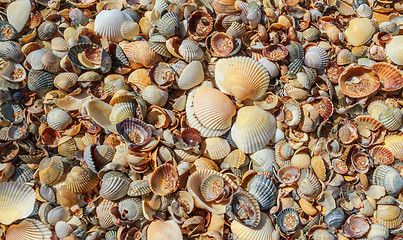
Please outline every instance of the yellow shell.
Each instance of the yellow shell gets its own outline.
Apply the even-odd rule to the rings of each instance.
[[[401,160],[403,160],[403,136],[393,135],[391,136],[387,136],[385,139],[385,146],[390,150],[391,150],[396,159]]]
[[[364,44],[371,39],[375,31],[375,28],[372,23],[370,19],[366,18],[353,18],[349,23],[349,25],[345,31],[345,36],[348,43],[354,46],[360,46]]]
[[[269,84],[270,77],[267,71],[261,63],[249,57],[231,57],[233,58],[221,59],[216,63],[215,74],[216,83],[220,90],[225,93],[233,96],[239,100],[251,99],[255,100],[261,97],[265,94]]]
[[[376,210],[374,214],[375,220],[380,224],[392,229],[397,227],[400,226],[403,221],[403,213],[401,209],[397,206],[389,205],[378,205]]]
[[[130,83],[139,90],[141,91],[148,86],[151,85],[151,81],[146,69],[145,68],[141,68],[134,71],[130,74],[128,78],[128,82]]]
[[[262,211],[260,221],[257,227],[255,228],[251,228],[244,225],[239,222],[234,220],[231,224],[231,229],[235,236],[240,239],[245,240],[272,240],[272,234],[274,230],[274,227],[272,222],[270,218],[263,212]]]
[[[313,170],[316,175],[320,180],[325,181],[326,179],[326,170],[324,162],[322,158],[323,157],[318,156],[314,156],[311,160],[311,165]]]
[[[253,153],[262,148],[269,142],[274,135],[276,128],[276,120],[272,114],[256,106],[248,106],[242,108],[238,111],[237,118],[231,129],[231,136],[233,140],[237,146],[242,152],[247,153]]]
[[[211,137],[213,138],[208,138],[204,140],[201,144],[201,149],[203,153],[203,157],[204,156],[213,160],[217,160],[221,159],[225,157],[230,153],[231,149],[230,145],[227,140],[217,137]]]

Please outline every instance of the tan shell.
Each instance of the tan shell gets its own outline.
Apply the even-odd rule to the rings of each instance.
[[[373,35],[375,32],[375,28],[369,18],[353,18],[349,23],[349,25],[345,31],[345,36],[348,43],[354,46],[360,46],[364,44],[371,39]]]
[[[162,60],[161,56],[157,53],[151,49],[147,41],[135,41],[130,43],[123,46],[122,48],[123,50],[130,62],[138,63],[148,68],[151,67]]]
[[[176,190],[178,186],[178,178],[179,178],[177,170],[173,165],[169,164],[165,164],[160,166],[156,169],[155,170],[151,176],[150,181],[151,190],[156,194],[162,196],[164,196],[175,191],[177,191]]]
[[[79,193],[84,193],[91,192],[96,185],[97,185],[99,180],[96,174],[91,171],[90,169],[83,167],[76,166],[71,169],[71,170],[67,175],[65,181],[68,187],[72,192]]]
[[[17,225],[13,225],[8,228],[6,234],[6,239],[24,240],[35,239],[51,240],[52,236],[52,234],[51,230],[44,225],[41,221],[34,219],[26,219]]]
[[[147,233],[147,239],[154,240],[181,240],[183,239],[181,231],[181,229],[177,223],[173,220],[163,221],[159,220],[155,220],[148,226]]]
[[[376,73],[369,68],[361,66],[355,65],[349,65],[342,73],[339,78],[339,83],[341,91],[347,96],[355,98],[359,98],[367,96],[377,91],[380,86],[379,78]]]
[[[265,240],[272,239],[272,234],[274,230],[274,228],[273,224],[271,220],[266,214],[262,212],[261,214],[261,218],[259,223],[256,228],[251,228],[244,225],[237,221],[233,221],[231,224],[231,229],[235,236],[239,238],[239,239],[252,240]]]
[[[201,144],[201,148],[203,155],[204,156],[213,160],[217,160],[225,158],[229,153],[230,153],[231,149],[230,145],[227,140],[217,137],[213,137],[211,138],[206,138]]]

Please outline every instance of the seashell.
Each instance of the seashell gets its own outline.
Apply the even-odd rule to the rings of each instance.
[[[174,220],[162,221],[157,219],[150,223],[147,230],[147,239],[158,240],[183,240],[181,230],[179,226]]]
[[[64,173],[64,165],[61,157],[60,157],[54,156],[56,157],[48,158],[43,158],[40,163],[38,168],[39,174],[40,183],[52,186],[59,182],[61,179]]]
[[[132,196],[141,196],[146,195],[152,191],[150,186],[150,182],[147,180],[136,180],[131,182],[129,188],[127,192],[127,195]]]
[[[43,71],[38,71],[30,69],[32,70],[29,71],[27,85],[30,90],[36,92],[41,93],[45,93],[49,91],[53,88],[53,78],[51,74],[47,72]]]
[[[394,36],[390,42],[386,44],[385,49],[385,53],[388,58],[394,63],[398,65],[403,65],[403,58],[400,53],[402,48],[403,36]]]
[[[20,182],[25,183],[33,180],[35,170],[30,168],[27,164],[21,164],[20,166],[16,167],[14,172],[12,176],[11,175],[11,179],[17,182]]]
[[[187,100],[186,107],[186,116],[189,126],[198,130],[202,137],[209,137],[220,136],[229,130],[231,126],[231,121],[236,111],[235,106],[228,97],[218,90],[205,86],[201,86],[190,93]]]
[[[368,113],[373,117],[376,119],[379,119],[379,116],[384,110],[389,108],[389,106],[382,100],[375,100],[371,102],[370,102],[367,108]]]
[[[311,160],[311,166],[315,174],[320,180],[325,181],[326,179],[326,169],[324,161],[321,156],[313,156]]]
[[[190,63],[182,70],[182,72],[180,76],[177,80],[178,87],[181,89],[186,90],[190,89],[198,85],[203,82],[204,78],[204,72],[202,66],[202,64],[198,61],[194,61]]]
[[[378,146],[373,147],[370,152],[370,154],[375,164],[382,165],[389,165],[393,163],[394,161],[394,156],[391,150],[383,146],[378,145]]]
[[[137,106],[138,105],[132,102],[121,102],[123,103],[118,103],[113,106],[111,113],[109,116],[109,119],[111,123],[115,125],[127,118],[135,118],[136,116]]]
[[[138,119],[132,118],[126,118],[125,120],[117,124],[116,127],[119,134],[121,135],[135,147],[141,146],[147,143],[150,139],[152,135],[152,133],[150,127],[144,122]]]
[[[30,219],[28,218],[16,225],[11,225],[7,230],[6,234],[5,234],[7,239],[14,239],[18,240],[29,239],[51,239],[52,235],[52,234],[51,230],[46,227],[41,221],[34,219]]]
[[[271,239],[273,231],[275,231],[274,228],[273,224],[270,219],[266,214],[262,212],[260,221],[256,227],[255,228],[251,228],[244,225],[237,221],[232,221],[231,226],[231,230],[237,238],[242,239],[251,239],[260,240]]]
[[[93,172],[97,173],[106,165],[112,161],[115,154],[115,149],[112,147],[108,145],[102,145],[88,144],[83,151],[83,156],[84,160],[87,165],[87,167],[91,169]]]
[[[111,10],[103,10],[97,14],[94,23],[94,31],[101,36],[106,37],[113,42],[118,42],[123,40],[124,38],[121,33],[121,28],[124,22],[133,20],[130,17],[118,9],[113,9]]]
[[[118,203],[104,199],[96,208],[96,214],[99,220],[99,224],[101,227],[106,229],[111,227],[114,226],[113,219],[111,212],[112,207],[118,206]]]
[[[168,49],[166,45],[165,40],[163,43],[157,42],[155,42],[149,41],[149,45],[151,49],[160,55],[165,57],[170,58],[171,56],[171,54]]]
[[[306,199],[307,200],[312,200],[316,198],[319,194],[321,191],[321,186],[319,181],[314,174],[310,170],[306,169],[302,169],[300,178],[298,181],[298,187],[297,192],[299,196]]]
[[[284,46],[280,44],[270,44],[262,49],[263,56],[272,61],[279,61],[286,58],[289,53],[287,48]]]
[[[389,236],[389,229],[386,227],[380,224],[372,224],[371,227],[370,231],[368,233],[367,238],[368,240],[383,239],[387,239]]]
[[[75,73],[66,72],[64,73],[59,73],[54,79],[54,84],[59,90],[66,91],[68,92],[72,90],[73,86],[74,87],[78,80],[78,75]]]
[[[63,185],[57,189],[56,194],[57,202],[61,204],[59,205],[66,207],[70,207],[74,205],[80,200],[79,195],[73,192],[68,189],[67,185]]]
[[[257,99],[263,96],[266,91],[269,84],[270,77],[263,65],[252,59],[247,57],[233,57],[226,59],[221,59],[216,63],[215,74],[216,84],[223,93],[231,95],[241,101],[247,99]]]
[[[131,64],[134,63],[140,64],[148,68],[152,67],[154,65],[162,60],[161,56],[151,48],[150,47],[147,41],[135,41],[128,44],[125,44],[122,48],[126,56]]]
[[[0,105],[0,117],[9,122],[17,124],[18,123],[22,122],[24,119],[24,112],[22,108],[16,103],[11,101],[7,101],[9,102],[5,102]]]
[[[217,160],[222,159],[227,156],[230,152],[231,148],[229,144],[225,139],[217,137],[212,137],[204,140],[201,144],[201,149],[203,153],[203,157],[204,156],[213,160]]]
[[[232,22],[230,26],[226,31],[226,34],[233,37],[234,39],[239,38],[241,38],[246,31],[245,25],[241,23],[234,21],[236,22]]]
[[[200,188],[200,192],[203,197],[205,201],[209,202],[212,201],[222,198],[225,193],[224,183],[224,179],[219,175],[215,174],[214,174],[207,176],[201,183]]]
[[[296,210],[292,208],[286,208],[279,213],[276,219],[276,223],[280,230],[286,233],[289,233],[294,232],[300,223],[300,220],[298,214]]]
[[[393,168],[389,166],[383,165],[379,165],[375,170],[373,174],[373,181],[375,185],[377,185],[384,186],[389,195],[395,196],[398,194],[403,187],[403,179],[398,172],[398,171]]]
[[[325,27],[326,34],[333,43],[337,43],[339,42],[344,38],[340,37],[343,36],[341,31],[334,25],[332,24],[330,24]]]
[[[286,102],[285,102],[283,107],[284,117],[284,121],[289,127],[298,125],[301,120],[302,114],[300,106],[298,102],[292,99],[291,99]]]
[[[139,24],[137,22],[129,21],[125,21],[121,26],[120,30],[122,37],[126,39],[127,40],[132,40],[139,34],[140,30]]]
[[[363,217],[356,215],[352,215],[352,216],[348,218],[342,228],[343,230],[343,235],[349,238],[358,238],[363,236],[369,231],[370,227],[370,226],[367,220]]]
[[[28,20],[30,16],[31,9],[31,5],[30,1],[24,0],[19,0],[8,4],[6,11],[7,18],[7,22],[11,24],[15,29],[19,33],[24,27]]]
[[[307,67],[313,68],[317,70],[323,70],[330,60],[329,56],[326,51],[322,48],[320,47],[315,46],[308,48],[308,49],[305,54],[304,63]]]
[[[29,216],[34,209],[35,201],[35,191],[29,186],[22,183],[16,182],[2,182],[0,185],[1,204],[0,213],[0,222],[3,224],[8,225],[19,219],[25,218]]]
[[[142,92],[141,94],[143,99],[148,103],[151,105],[156,105],[161,107],[165,106],[166,103],[168,99],[168,92],[165,90],[161,89],[154,85],[150,85],[146,87],[145,87]]]
[[[89,169],[85,167],[74,166],[71,170],[67,175],[65,181],[66,184],[69,190],[75,193],[84,193],[91,192],[96,185],[97,185],[99,180],[96,174],[94,173]]]
[[[279,141],[275,146],[275,149],[276,161],[283,161],[290,160],[294,154],[294,150],[288,142],[283,141]]]
[[[168,63],[163,62],[159,62],[156,66],[152,68],[150,72],[150,76],[154,83],[155,83],[161,88],[165,89],[172,85],[172,84],[176,77],[175,78],[175,73],[174,69],[171,68]]]
[[[283,167],[279,169],[278,174],[278,176],[277,176],[280,181],[281,182],[286,185],[293,185],[299,180],[300,176],[300,169],[297,167],[289,165],[290,166],[283,166]]]
[[[209,34],[213,27],[214,22],[213,19],[210,14],[204,11],[200,10],[196,11],[195,11],[189,16],[188,23],[188,28],[187,28],[190,35],[194,39],[197,41],[203,40]]]
[[[61,239],[68,237],[73,231],[74,230],[71,225],[64,221],[60,221],[56,223],[55,228],[55,232],[57,237]]]
[[[261,149],[250,155],[250,159],[254,170],[260,172],[269,172],[272,176],[277,171],[278,167],[277,163],[275,161],[275,153],[273,149],[268,147],[265,147]]]
[[[68,220],[70,216],[69,212],[65,208],[61,206],[58,206],[49,211],[49,212],[47,215],[47,220],[50,225],[54,226],[57,222],[62,221],[66,221]]]
[[[20,63],[24,60],[24,56],[22,52],[21,51],[21,46],[19,43],[12,41],[2,41],[4,42],[0,42],[0,57],[15,61],[15,62]]]
[[[370,168],[370,165],[369,156],[365,153],[360,152],[353,155],[351,161],[354,168],[357,172],[362,173],[367,173]]]
[[[68,58],[73,66],[77,67],[84,70],[91,70],[100,69],[102,73],[109,72],[112,66],[112,60],[110,56],[105,49],[101,49],[98,45],[90,43],[80,43],[71,47],[68,53]]]
[[[265,111],[259,107],[255,106],[249,106],[241,108],[238,112],[238,115],[236,120],[231,129],[231,134],[232,138],[240,150],[245,153],[253,153],[265,146],[270,140],[274,135],[275,130],[276,126],[275,118],[270,113]]]
[[[144,90],[144,88],[151,84],[151,81],[146,69],[142,68],[141,68],[134,71],[130,74],[128,78],[128,82],[132,84],[134,89],[139,89],[140,91]]]
[[[264,175],[256,175],[256,176],[252,178],[248,185],[247,191],[256,199],[259,204],[259,206],[262,211],[267,210],[272,207],[276,203],[277,195],[277,190],[275,185],[272,180],[268,178]]]
[[[190,62],[195,61],[202,61],[204,57],[204,53],[197,43],[189,39],[184,39],[178,49],[180,55],[184,58],[184,60],[190,63]]]
[[[347,49],[342,49],[337,55],[337,64],[340,65],[348,65],[352,63],[356,63],[357,62],[357,58],[356,57],[352,52]]]
[[[403,214],[400,208],[396,206],[390,205],[378,205],[376,210],[374,214],[375,221],[379,224],[380,224],[390,229],[392,229],[398,227],[403,221]]]
[[[344,122],[339,123],[339,125],[337,135],[339,138],[341,143],[345,144],[349,144],[351,143],[358,138],[358,135],[357,128],[352,121],[346,120],[342,121]]]
[[[60,59],[50,52],[46,52],[42,57],[40,62],[44,70],[54,73],[58,72],[60,69]]]
[[[356,10],[357,13],[360,17],[365,18],[372,18],[372,16],[373,12],[371,7],[367,4],[361,4]]]
[[[47,40],[51,39],[51,37],[55,34],[57,30],[57,26],[54,22],[48,21],[44,21],[38,28],[38,35],[39,39],[43,40]]]
[[[394,131],[400,128],[402,121],[402,114],[400,110],[400,109],[395,108],[393,109],[387,109],[382,112],[379,116],[379,120],[387,130],[392,131]]]
[[[234,48],[233,38],[225,33],[221,32],[215,32],[217,33],[213,33],[210,39],[209,44],[211,48],[210,50],[213,56],[220,57],[225,57],[230,55]]]
[[[385,147],[392,151],[393,154],[396,159],[401,160],[403,159],[402,149],[402,145],[401,141],[403,140],[403,137],[395,135],[392,135],[385,137]]]
[[[312,239],[316,240],[325,239],[334,240],[336,239],[335,236],[328,231],[324,229],[318,229],[314,231],[312,235]]]
[[[392,65],[388,63],[379,62],[371,66],[371,69],[378,75],[379,79],[379,80],[382,84],[382,90],[387,91],[394,91],[399,89],[403,87],[403,73],[396,68]]]
[[[164,196],[175,191],[178,187],[178,178],[179,178],[177,170],[173,165],[169,164],[164,164],[155,169],[150,179],[150,186],[152,191],[156,194],[160,196]]]
[[[286,46],[287,49],[289,54],[288,55],[287,57],[291,63],[298,59],[303,59],[304,55],[304,49],[300,42],[291,41],[289,45]]]
[[[338,229],[341,225],[344,219],[345,215],[345,214],[342,208],[339,207],[334,209],[325,215],[324,220],[324,221],[326,224]]]
[[[110,122],[109,117],[113,108],[112,106],[98,99],[91,99],[91,100],[87,102],[86,108],[87,114],[90,118],[91,117],[93,121],[106,129],[115,133],[119,133],[118,132],[115,125],[114,125]]]
[[[72,123],[72,119],[70,115],[68,113],[61,109],[57,108],[53,108],[47,115],[47,122],[49,126],[50,127],[55,130],[64,130],[68,125]]]
[[[121,216],[121,218],[126,219],[130,221],[136,221],[142,218],[143,218],[142,202],[140,198],[132,197],[128,197],[119,201],[118,205],[118,209]]]
[[[270,76],[270,78],[273,78],[279,75],[280,72],[279,69],[276,64],[270,61],[266,58],[263,58],[259,59],[259,61],[264,67],[268,72]]]
[[[353,18],[349,23],[349,25],[345,31],[345,37],[348,43],[354,46],[359,46],[363,45],[370,40],[375,32],[375,28],[369,18]]]
[[[0,20],[0,26],[2,30],[1,34],[0,35],[0,39],[1,41],[5,41],[12,40],[16,38],[18,33],[14,27],[10,24],[8,22]]]
[[[226,208],[227,214],[236,221],[237,221],[246,226],[253,228],[257,227],[259,225],[261,218],[261,212],[257,200],[249,193],[240,189],[232,195],[229,203]]]
[[[311,42],[316,40],[318,37],[320,33],[319,29],[318,29],[314,27],[309,27],[311,28],[308,28],[302,32],[302,37],[303,35],[304,39]]]
[[[3,67],[0,76],[6,80],[12,82],[21,82],[25,80],[27,76],[26,72],[23,66],[20,64],[12,62],[7,62]]]
[[[156,27],[159,33],[165,37],[170,38],[168,37],[174,36],[179,26],[180,21],[179,20],[179,16],[174,12],[167,12],[166,14],[162,15],[163,16],[159,19]]]
[[[346,95],[353,98],[359,98],[367,96],[377,91],[380,86],[380,82],[378,77],[376,73],[369,68],[356,65],[349,65],[343,72],[339,77],[339,80],[338,80],[341,91]]]

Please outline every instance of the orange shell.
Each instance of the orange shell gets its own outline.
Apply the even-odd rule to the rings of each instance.
[[[395,67],[389,63],[383,62],[378,62],[371,66],[371,69],[378,75],[379,79],[379,80],[382,84],[382,90],[387,91],[394,91],[399,89],[403,87],[403,73],[400,71]]]
[[[394,156],[392,152],[387,148],[383,146],[378,145],[378,146],[373,147],[370,152],[370,154],[376,164],[383,165],[389,165],[394,162]]]
[[[148,68],[152,67],[154,65],[162,60],[161,56],[150,48],[148,42],[146,41],[135,41],[130,43],[123,46],[123,50],[129,60],[131,64],[134,63],[139,63],[143,65]]]
[[[190,16],[188,20],[188,31],[191,36],[197,41],[199,41],[205,38],[209,34],[213,27],[214,23],[213,19],[210,14],[204,11],[199,10],[194,12],[190,15]]]
[[[271,44],[267,46],[262,50],[264,56],[270,60],[273,61],[278,61],[284,59],[288,54],[289,53],[287,48],[284,46],[280,44]]]
[[[311,104],[319,113],[322,117],[323,118],[322,123],[326,121],[332,116],[334,109],[333,103],[332,102],[329,98],[325,97],[316,97],[314,98],[309,98],[307,102]]]
[[[211,41],[210,43],[212,51],[212,54],[218,57],[225,57],[229,55],[232,51],[234,47],[232,37],[222,32],[220,32],[215,34],[211,37]]]
[[[175,191],[178,187],[178,181],[179,177],[177,169],[172,165],[170,164],[165,164],[156,168],[152,174],[150,180],[150,186],[152,191],[156,194],[162,196],[164,196]]]
[[[342,143],[345,144],[349,144],[351,143],[358,138],[358,135],[357,128],[353,122],[349,120],[345,120],[339,124],[337,135]]]
[[[342,92],[346,95],[353,98],[360,98],[365,97],[373,93],[379,89],[380,83],[378,75],[373,71],[369,68],[357,65],[358,64],[352,64],[347,67],[339,77],[339,85]]]

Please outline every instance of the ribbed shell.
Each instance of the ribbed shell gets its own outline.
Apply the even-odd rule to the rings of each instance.
[[[123,199],[119,201],[118,208],[120,213],[123,218],[132,221],[136,221],[142,218],[143,216],[142,203],[141,198],[129,197]]]
[[[147,230],[147,239],[152,240],[181,240],[183,239],[180,227],[179,226],[174,220],[163,221],[159,220],[153,220],[155,221],[151,222]]]
[[[132,182],[131,182],[128,190],[127,195],[132,196],[141,196],[146,195],[151,192],[150,182],[147,180],[136,180]]]
[[[38,172],[39,170],[39,176],[41,184],[45,184],[51,186],[55,185],[62,177],[64,172],[64,164],[61,158],[56,156],[55,157],[42,159],[39,165]]]
[[[378,62],[371,66],[372,70],[377,73],[379,79],[382,84],[382,90],[389,91],[394,91],[399,89],[403,87],[403,73],[391,64],[383,62]]]
[[[97,185],[99,180],[96,174],[91,171],[90,169],[83,167],[76,166],[72,168],[72,169],[67,175],[65,181],[69,190],[76,193],[84,193],[91,192],[96,185]]]
[[[268,147],[265,147],[261,149],[250,155],[250,160],[252,161],[252,165],[254,170],[260,172],[268,172],[272,175],[274,176],[274,173],[277,172],[278,168],[275,157],[275,152],[272,148]]]
[[[86,106],[87,114],[89,116],[98,124],[103,127],[115,133],[118,133],[115,125],[114,125],[110,122],[109,117],[113,108],[112,106],[108,104],[97,98],[96,98],[89,100]]]
[[[3,57],[7,59],[12,60],[18,63],[20,63],[24,60],[24,56],[21,51],[21,44],[18,43],[13,41],[3,41],[5,42],[0,42],[0,57]]]
[[[34,208],[36,196],[35,191],[30,187],[22,183],[14,182],[2,182],[0,185],[0,223],[8,225],[17,220],[28,217],[30,215]]]
[[[162,59],[161,57],[158,53],[151,49],[147,41],[135,41],[128,44],[125,44],[122,49],[126,55],[130,62],[138,63],[143,65],[148,68],[163,60]]]
[[[264,175],[260,175],[253,177],[253,179],[249,182],[247,191],[252,194],[258,202],[261,210],[263,211],[267,210],[272,207],[276,203],[277,197],[277,190],[275,185],[272,180],[268,178]]]
[[[32,70],[29,71],[27,85],[30,90],[36,92],[41,93],[45,93],[49,91],[53,88],[53,78],[51,74],[45,71],[39,71],[30,69]]]
[[[109,117],[111,123],[115,125],[127,118],[135,118],[136,116],[137,104],[130,102],[124,102],[116,104],[115,104],[112,109],[111,113]]]
[[[168,38],[175,35],[176,32],[179,26],[180,21],[179,20],[179,16],[174,12],[168,12],[162,16],[158,21],[157,25],[157,29],[161,35],[162,35]]]
[[[234,96],[237,100],[253,99],[257,99],[261,97],[265,94],[269,84],[270,76],[262,64],[251,58],[247,57],[231,57],[233,58],[221,59],[216,63],[215,76],[216,84],[223,93]]]
[[[211,137],[213,138],[208,138],[203,141],[201,145],[201,149],[203,153],[203,157],[204,156],[213,160],[217,160],[222,159],[227,156],[230,152],[231,148],[229,144],[225,139],[217,137]]]
[[[230,130],[232,118],[236,112],[235,106],[228,97],[218,90],[210,87],[201,86],[190,93],[186,105],[186,115],[189,126],[198,130],[199,130],[202,137],[209,137],[220,136]]]
[[[114,226],[113,219],[113,218],[110,211],[112,207],[118,206],[118,203],[116,203],[105,199],[97,206],[96,210],[96,214],[99,220],[99,223],[101,227],[106,229],[110,227]]]
[[[72,118],[71,117],[68,113],[63,110],[58,108],[54,108],[48,113],[47,118],[47,122],[49,126],[50,127],[55,130],[60,131],[58,130],[63,130],[72,122]]]
[[[271,221],[271,220],[266,214],[262,212],[261,214],[261,218],[259,223],[256,228],[251,228],[243,225],[239,222],[234,220],[231,224],[231,230],[234,234],[234,235],[240,239],[245,240],[272,240],[272,232],[274,231],[274,227],[272,222]]]
[[[226,208],[227,214],[236,221],[240,222],[246,226],[253,228],[257,227],[259,225],[261,217],[261,212],[257,200],[249,193],[243,190],[239,190],[232,195],[229,203]],[[247,211],[251,211],[246,216],[245,212]]]
[[[375,32],[375,28],[371,22],[370,19],[366,18],[353,18],[349,23],[349,25],[345,31],[345,36],[348,43],[354,46],[360,46],[364,44],[371,39],[373,35]]]
[[[170,164],[163,164],[155,169],[151,176],[150,181],[150,186],[152,191],[156,194],[162,196],[164,196],[174,192],[178,187],[178,183],[179,177],[177,169],[172,165]]]
[[[47,240],[51,240],[52,238],[52,234],[51,230],[46,227],[41,221],[34,219],[26,219],[17,225],[13,225],[8,228],[6,234],[6,239],[19,240],[40,240],[38,239]]]
[[[389,205],[378,205],[376,210],[374,214],[375,220],[378,223],[388,228],[392,229],[397,227],[400,226],[403,221],[403,213],[401,209],[397,206]]]
[[[28,20],[30,16],[31,8],[31,4],[29,0],[18,0],[20,1],[15,1],[9,4],[7,7],[6,13],[7,17],[7,21],[14,27],[17,32],[20,32],[23,28]]]
[[[377,185],[384,186],[386,191],[392,196],[396,196],[400,191],[403,187],[403,179],[400,175],[398,171],[392,167],[384,165],[379,165],[375,170],[373,174],[373,181],[375,185]]]
[[[123,23],[127,21],[132,21],[132,19],[118,9],[113,9],[111,10],[104,10],[98,13],[95,19],[94,24],[94,31],[101,36],[103,36],[107,37],[110,41],[114,42],[118,42],[123,40],[124,39],[122,35],[120,30]]]
[[[241,108],[238,112],[237,118],[231,129],[231,135],[233,140],[241,151],[245,153],[253,153],[265,146],[270,140],[273,137],[276,130],[276,120],[272,114],[256,106],[249,106]]]
[[[394,131],[400,128],[402,121],[402,114],[401,110],[397,108],[392,108],[394,109],[387,109],[382,112],[379,116],[379,120],[387,130],[392,131]]]
[[[300,222],[298,213],[295,209],[291,208],[286,208],[279,213],[276,219],[276,223],[280,229],[284,232],[288,233],[289,232],[293,232],[298,226]]]
[[[100,195],[102,198],[110,200],[116,200],[120,199],[126,195],[130,185],[130,179],[124,174],[120,172],[112,171],[107,173],[103,176],[103,180],[101,184]]]
[[[300,196],[300,197],[304,198],[308,200],[312,200],[316,198],[320,193],[322,188],[320,183],[313,172],[307,169],[303,169],[301,172],[301,176],[299,180],[298,181],[298,187],[297,191]]]
[[[309,67],[313,68],[317,70],[323,70],[330,60],[328,53],[322,48],[317,46],[313,46],[308,49],[305,54],[304,63],[307,67]]]
[[[385,147],[386,147],[390,150],[391,150],[395,158],[399,160],[403,160],[403,136],[393,135],[391,136],[387,136],[385,139]]]
[[[204,57],[204,53],[197,43],[189,39],[184,39],[178,49],[180,55],[188,62],[197,61],[202,61]]]
[[[165,90],[161,89],[155,85],[150,85],[146,87],[145,87],[142,92],[141,95],[144,100],[151,105],[156,105],[162,107],[164,107],[168,99],[168,92]]]
[[[389,57],[392,62],[398,65],[403,65],[403,55],[401,54],[403,50],[403,36],[394,36],[390,42],[386,44],[385,50],[385,54]]]

